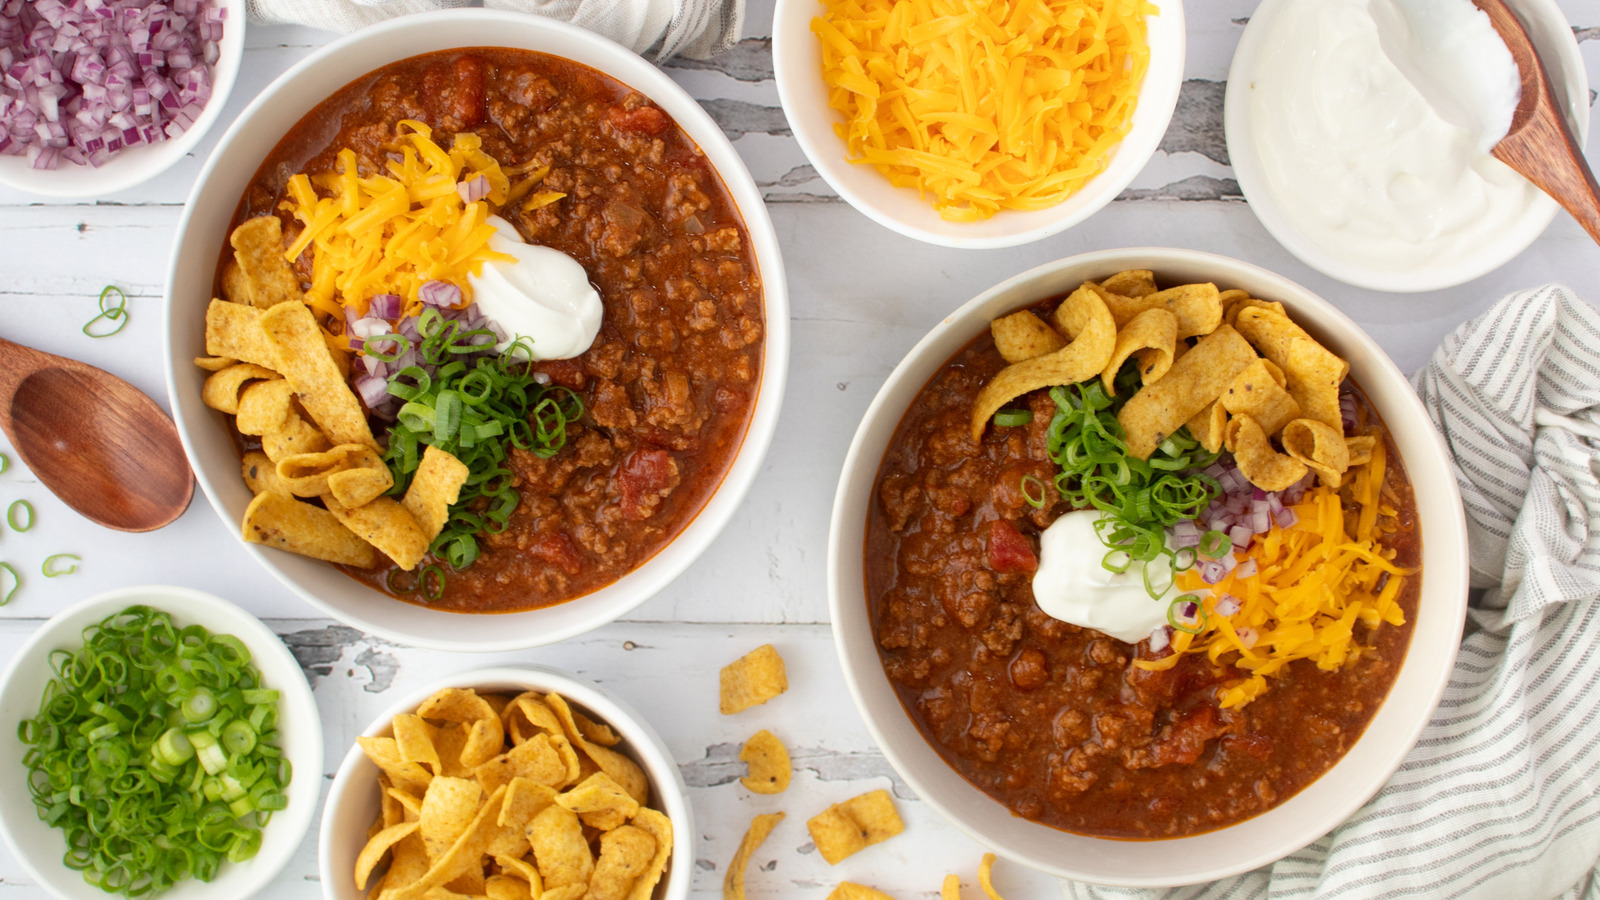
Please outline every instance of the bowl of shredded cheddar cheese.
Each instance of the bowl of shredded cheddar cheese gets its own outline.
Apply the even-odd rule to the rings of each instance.
[[[937,245],[974,249],[1014,246],[1048,237],[1085,220],[1120,194],[1155,152],[1171,117],[1182,81],[1185,41],[1182,5],[1176,0],[1044,0],[953,4],[939,0],[778,0],[772,49],[781,102],[793,132],[819,175],[858,211],[898,233]]]

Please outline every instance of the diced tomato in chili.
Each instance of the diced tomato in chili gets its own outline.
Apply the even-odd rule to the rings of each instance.
[[[576,575],[583,570],[582,560],[578,550],[569,536],[560,532],[542,534],[535,538],[529,548],[530,555],[535,558],[559,569],[569,576]]]
[[[1038,560],[1027,538],[1006,520],[997,520],[990,525],[987,548],[989,568],[998,573],[1032,573],[1038,569]]]
[[[634,520],[640,520],[648,517],[654,508],[654,504],[646,506],[645,501],[670,485],[673,472],[670,454],[663,450],[646,448],[637,450],[630,454],[619,468],[615,478],[619,491],[620,506],[625,517]]]
[[[662,110],[648,105],[630,110],[615,106],[610,112],[610,119],[614,127],[621,131],[643,134],[654,136],[662,133],[671,125],[671,121]]]

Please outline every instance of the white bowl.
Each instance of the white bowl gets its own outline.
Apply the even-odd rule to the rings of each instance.
[[[211,298],[213,272],[237,203],[266,152],[313,107],[344,85],[381,66],[419,54],[456,47],[505,46],[545,52],[583,63],[642,92],[668,113],[701,148],[723,180],[744,219],[764,287],[766,320],[763,369],[757,398],[743,443],[716,491],[682,532],[656,555],[611,585],[579,598],[541,609],[494,615],[456,614],[398,601],[353,580],[327,564],[250,544],[245,548],[286,585],[327,614],[357,628],[400,643],[437,649],[489,652],[522,649],[570,638],[624,615],[671,582],[709,546],[737,508],[757,474],[776,425],[788,362],[789,318],[786,285],[777,239],[755,183],[722,132],[700,105],[657,68],[621,46],[582,28],[531,15],[472,8],[406,16],[366,29],[326,45],[278,78],[240,115],[202,171],[180,221],[168,282],[167,373],[173,416],[199,483],[225,523],[239,523],[252,496],[239,477],[239,457],[224,418],[199,400],[205,373],[191,363],[204,352],[204,311]]]
[[[194,149],[220,117],[236,80],[244,49],[247,13],[245,0],[212,0],[216,5],[227,10],[218,58],[213,67],[213,91],[203,110],[192,126],[176,138],[165,140],[153,145],[139,145],[115,154],[102,166],[98,167],[62,162],[55,170],[34,170],[25,156],[0,155],[0,184],[39,195],[63,198],[97,198],[133,187],[161,174]]]
[[[673,846],[668,866],[653,895],[656,900],[682,900],[690,895],[697,837],[685,782],[664,741],[633,708],[598,686],[550,667],[517,665],[489,667],[447,676],[407,694],[384,711],[361,733],[365,736],[390,736],[394,716],[415,711],[425,699],[442,689],[454,687],[518,694],[529,690],[558,693],[578,710],[611,727],[623,740],[615,747],[641,765],[649,779],[651,795],[648,806],[665,814],[672,822]],[[356,860],[367,839],[367,830],[379,813],[378,769],[357,745],[351,746],[334,777],[325,806],[319,836],[319,873],[325,900],[366,900],[364,892],[356,889],[353,877]]]
[[[1152,0],[1160,13],[1147,19],[1151,56],[1129,132],[1115,150],[1108,168],[1059,205],[1038,211],[1003,210],[987,220],[976,222],[948,222],[913,189],[896,187],[872,166],[848,162],[846,145],[832,127],[843,118],[830,107],[822,78],[820,44],[809,22],[823,11],[817,0],[777,0],[772,43],[776,79],[782,107],[795,136],[813,167],[840,196],[869,218],[901,234],[936,245],[971,249],[1009,247],[1047,238],[1081,222],[1112,201],[1133,180],[1158,147],[1173,113],[1183,78],[1186,39],[1182,0]]]
[[[957,826],[1001,856],[1057,876],[1101,884],[1140,887],[1175,886],[1226,877],[1270,863],[1314,841],[1357,810],[1390,778],[1419,736],[1449,679],[1466,608],[1467,566],[1465,522],[1447,451],[1402,373],[1367,334],[1323,299],[1279,276],[1243,262],[1196,251],[1144,248],[1095,252],[1052,262],[1014,277],[977,296],[939,324],[897,366],[868,409],[847,455],[836,496],[830,531],[828,579],[834,638],[850,689],[867,724],[892,765],[920,796]],[[1330,771],[1275,809],[1229,827],[1191,837],[1146,841],[1109,840],[1073,834],[1018,817],[967,781],[926,741],[903,707],[881,664],[865,597],[862,551],[874,480],[885,449],[910,401],[945,363],[998,316],[1128,268],[1150,268],[1164,284],[1207,281],[1285,303],[1299,324],[1350,363],[1351,373],[1384,419],[1412,480],[1424,539],[1422,593],[1413,637],[1397,681],[1363,736]]]
[[[1265,173],[1252,133],[1252,112],[1248,90],[1273,20],[1296,0],[1264,0],[1253,13],[1237,47],[1229,71],[1224,113],[1227,148],[1237,181],[1252,210],[1270,234],[1301,261],[1332,278],[1359,287],[1388,292],[1418,292],[1448,288],[1485,275],[1517,256],[1541,235],[1559,210],[1555,201],[1538,191],[1531,211],[1501,233],[1489,251],[1458,262],[1419,259],[1402,270],[1377,267],[1334,251],[1297,227]],[[1587,138],[1590,120],[1588,79],[1573,31],[1554,0],[1506,0],[1518,14],[1544,62],[1558,102],[1565,107],[1567,118],[1581,145]]]
[[[318,709],[299,665],[278,636],[243,609],[212,595],[179,586],[144,586],[119,589],[84,600],[50,619],[27,641],[10,662],[0,686],[0,722],[13,734],[17,723],[36,714],[47,682],[54,676],[48,660],[52,651],[81,649],[83,630],[130,606],[144,605],[170,613],[179,626],[198,624],[215,633],[234,634],[248,647],[265,686],[280,691],[279,727],[282,751],[293,767],[286,809],[275,813],[264,830],[261,849],[255,858],[240,864],[224,863],[214,881],[185,880],[163,895],[163,900],[245,900],[273,880],[299,847],[316,812],[322,772],[322,733]],[[40,886],[62,900],[105,900],[107,894],[61,863],[65,848],[62,832],[40,820],[25,784],[24,746],[15,739],[0,742],[0,831],[17,861]]]

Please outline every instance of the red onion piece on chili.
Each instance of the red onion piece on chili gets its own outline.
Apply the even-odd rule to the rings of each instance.
[[[355,388],[365,405],[370,409],[380,405],[388,396],[388,379],[374,375],[363,375],[355,380]]]
[[[486,176],[480,174],[470,180],[458,183],[457,189],[464,203],[472,203],[482,199],[487,196],[490,190],[490,186]]]
[[[1224,593],[1218,600],[1213,610],[1219,615],[1226,617],[1231,616],[1239,612],[1242,607],[1242,603],[1240,599],[1231,594]]]
[[[371,317],[392,320],[400,317],[403,298],[396,294],[378,294],[370,298],[367,315]]]
[[[425,283],[418,289],[418,298],[425,304],[444,309],[453,308],[461,302],[462,294],[460,287],[452,283],[434,280]]]
[[[1162,625],[1153,630],[1148,639],[1148,648],[1153,653],[1158,653],[1166,649],[1170,644],[1170,627]]]

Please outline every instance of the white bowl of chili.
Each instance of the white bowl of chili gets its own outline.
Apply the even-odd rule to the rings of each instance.
[[[900,362],[865,414],[843,466],[831,523],[828,575],[833,634],[854,699],[888,760],[924,800],[996,853],[1055,876],[1124,887],[1177,886],[1217,879],[1266,865],[1323,836],[1376,794],[1413,747],[1448,682],[1465,613],[1467,582],[1465,526],[1446,448],[1403,375],[1365,332],[1324,300],[1278,275],[1236,260],[1189,250],[1130,248],[1075,256],[1028,270],[980,294],[942,322]],[[869,584],[869,566],[893,565],[906,546],[888,543],[868,526],[879,505],[907,497],[904,483],[880,493],[878,481],[905,413],[924,390],[961,384],[962,374],[937,379],[938,372],[970,343],[979,353],[992,353],[980,340],[992,320],[1128,269],[1152,269],[1160,286],[1213,282],[1283,304],[1294,321],[1348,364],[1403,463],[1415,500],[1422,572],[1413,633],[1393,685],[1361,735],[1331,767],[1277,805],[1212,831],[1201,824],[1183,835],[1143,841],[1084,835],[1031,820],[964,777],[930,739],[948,740],[948,734],[970,734],[965,725],[939,738],[923,720],[930,703],[957,705],[956,718],[964,717],[979,701],[950,701],[944,671],[965,666],[972,653],[992,653],[1000,663],[997,678],[970,677],[971,696],[1033,697],[1036,706],[1052,693],[1037,690],[1056,681],[1069,697],[1089,682],[1070,682],[1066,678],[1115,662],[1126,667],[1133,654],[1109,639],[1069,663],[1045,654],[1021,661],[1045,677],[1018,688],[1019,671],[1004,661],[1022,659],[1027,643],[1049,650],[1080,630],[1051,634],[1039,609],[1013,609],[1021,646],[917,649],[931,664],[924,672],[901,662],[900,675],[886,671],[890,645],[878,646],[886,601],[868,600],[862,586]],[[1033,735],[1066,742],[1065,753],[1082,743],[1116,755],[1111,721],[1076,721],[1056,709],[1020,710],[1010,728],[1044,725],[1027,735],[1012,735],[995,759],[1021,758],[1039,745]],[[1165,807],[1130,798],[1124,807],[1135,822],[1121,837],[1135,836],[1138,820],[1166,822]],[[1010,777],[1048,799],[1045,771],[1015,772]],[[984,483],[970,500],[979,520],[994,514]],[[1148,738],[1169,735],[1177,715],[1149,719]],[[1203,792],[1191,799],[1209,804],[1201,783],[1220,779],[1188,777],[1185,791]],[[1317,732],[1315,721],[1282,737],[1286,746]],[[968,416],[957,416],[961,437],[943,446],[961,447],[967,438]],[[944,604],[952,620],[977,607]],[[986,634],[988,618],[970,625],[972,635]],[[908,575],[899,583],[908,592],[921,590]],[[941,572],[958,563],[954,544]],[[923,679],[909,695],[903,678]],[[935,419],[918,419],[922,435]],[[1123,683],[1120,670],[1104,682]]]
[[[132,607],[144,606],[170,615],[176,629],[201,626],[214,637],[232,635],[250,652],[248,665],[259,671],[261,687],[277,691],[277,746],[293,770],[285,792],[287,803],[261,830],[261,845],[254,857],[238,863],[223,862],[210,882],[183,879],[160,896],[171,898],[248,898],[273,880],[300,846],[317,809],[323,755],[321,723],[313,696],[301,668],[280,639],[253,616],[223,599],[190,589],[168,585],[121,588],[80,602],[42,624],[12,658],[0,687],[0,719],[16,733],[18,723],[38,715],[47,684],[57,676],[57,654],[78,652],[85,647],[85,630]],[[28,789],[29,768],[24,760],[30,747],[19,740],[0,741],[0,797],[0,831],[15,858],[35,881],[54,896],[71,900],[95,900],[108,894],[85,880],[84,873],[62,863],[67,848],[62,831],[42,821]],[[144,779],[147,768],[138,766],[126,769]],[[177,823],[177,815],[170,815],[162,825]]]
[[[1157,150],[1175,108],[1183,76],[1186,41],[1183,7],[1179,0],[1154,0],[1146,5],[1157,11],[1144,17],[1149,64],[1133,90],[1135,107],[1121,139],[1088,158],[1055,166],[1030,154],[1057,151],[1043,135],[1055,99],[1082,86],[1081,73],[1054,69],[1022,75],[1022,57],[997,63],[1001,70],[1025,80],[1011,86],[971,81],[990,67],[967,67],[967,81],[944,77],[947,54],[976,54],[1000,45],[1041,60],[1058,51],[1064,56],[1110,54],[1092,64],[1121,70],[1128,57],[1102,39],[1085,35],[1082,47],[1069,29],[1052,29],[1048,39],[1064,42],[1053,47],[1036,32],[1005,43],[977,37],[1016,23],[986,23],[987,32],[965,21],[947,28],[931,19],[921,27],[931,35],[925,43],[907,47],[909,80],[923,74],[914,92],[864,82],[883,69],[858,67],[854,88],[830,86],[824,76],[824,33],[813,24],[829,14],[827,8],[880,10],[869,5],[818,3],[813,0],[777,0],[773,29],[773,57],[779,96],[792,131],[815,170],[836,193],[870,219],[905,236],[937,245],[974,249],[1009,247],[1044,239],[1080,223],[1114,200],[1134,179]],[[912,185],[910,169],[900,165],[894,180],[874,166],[860,161],[858,148],[839,135],[847,120],[829,101],[879,89],[898,94],[895,107],[885,101],[878,132],[894,132],[897,122],[920,120],[920,146],[882,151],[936,156],[923,151],[943,129],[971,151],[1000,138],[980,139],[958,129],[963,121],[979,122],[975,127],[993,129],[1013,118],[1027,118],[1034,126],[976,162],[972,178],[1007,159],[1015,159],[1016,183],[1049,177],[1065,178],[1079,164],[1096,173],[1070,194],[1042,204],[1002,208],[989,217],[962,221],[944,218],[928,193]],[[946,109],[938,100],[928,100],[928,108],[908,109],[899,96],[935,97],[948,95],[957,110]],[[899,21],[921,21],[925,4],[899,4],[895,9],[917,10]],[[1100,3],[1065,4],[1059,15],[1068,16],[1072,7],[1101,7]],[[1065,89],[1046,86],[1058,75],[1071,81]],[[963,19],[988,14],[986,5],[963,13]],[[992,109],[991,103],[1017,107],[1014,114]],[[954,95],[963,91],[972,96],[976,109]],[[835,47],[843,42],[835,30],[828,35]],[[966,35],[973,42],[955,51]]]
[[[662,165],[594,167],[586,177],[706,177],[691,188],[651,187],[651,203],[678,196],[688,217],[673,221],[673,253],[652,253],[649,263],[674,285],[607,286],[643,263],[644,245],[585,267],[607,306],[606,328],[577,375],[586,409],[585,437],[608,436],[618,427],[639,430],[632,450],[615,444],[615,458],[556,487],[523,489],[554,501],[551,510],[527,511],[527,529],[491,572],[487,537],[477,573],[447,572],[452,588],[482,579],[470,609],[498,615],[463,615],[421,602],[403,602],[320,561],[246,544],[262,565],[309,602],[350,625],[401,643],[447,650],[505,651],[563,640],[625,615],[675,578],[717,537],[755,478],[776,425],[788,358],[787,294],[777,240],[754,182],[717,125],[694,100],[653,65],[592,32],[540,17],[473,8],[402,17],[335,41],[308,57],[264,90],[222,139],[185,207],[172,260],[168,291],[168,379],[176,422],[201,487],[225,520],[239,523],[253,497],[239,477],[240,455],[231,420],[201,402],[206,373],[191,362],[206,353],[206,308],[219,288],[218,269],[241,198],[255,188],[263,156],[329,97],[362,97],[376,70],[420,72],[434,53],[478,56],[482,65],[529,74],[522,78],[487,78],[488,91],[526,91],[526,103],[549,103],[548,115],[560,109],[565,94],[554,86],[604,78],[613,92],[590,122],[616,111],[645,127],[675,123],[683,132],[661,132]],[[743,254],[744,286],[719,294],[704,335],[700,318],[668,304],[695,304],[679,290],[701,251],[713,275],[723,271],[730,250],[712,254],[704,246],[720,236]],[[670,404],[673,377],[683,377],[719,430],[674,436],[669,422],[656,443],[643,434],[651,410]],[[700,365],[684,355],[668,366],[662,351],[646,359],[640,347],[671,337],[677,348],[731,334],[743,330],[745,368],[721,358]],[[592,489],[601,506],[632,503],[626,510],[594,510],[591,522],[601,528],[588,542],[575,532],[583,513],[561,513],[564,495]],[[557,601],[533,609],[531,581],[545,576],[589,581]],[[742,221],[743,231],[714,228],[690,210],[697,199]],[[425,91],[417,73],[384,84],[410,99],[453,95]],[[553,514],[568,516],[572,527],[546,543],[531,531]],[[611,535],[601,519],[655,528],[655,534]],[[525,102],[486,100],[492,115],[526,115]],[[545,371],[560,383],[574,372],[556,360]],[[551,153],[575,153],[584,146],[576,134]],[[720,200],[700,196],[718,181],[725,192]],[[405,577],[388,583],[380,570],[367,581],[404,587]],[[524,58],[536,56],[548,61],[549,76]],[[652,519],[654,493],[660,493],[663,515]],[[534,481],[537,460],[518,473]],[[581,101],[599,88],[572,88]],[[649,102],[623,99],[630,88]],[[664,483],[682,471],[677,489]],[[600,218],[599,203],[587,215]]]

